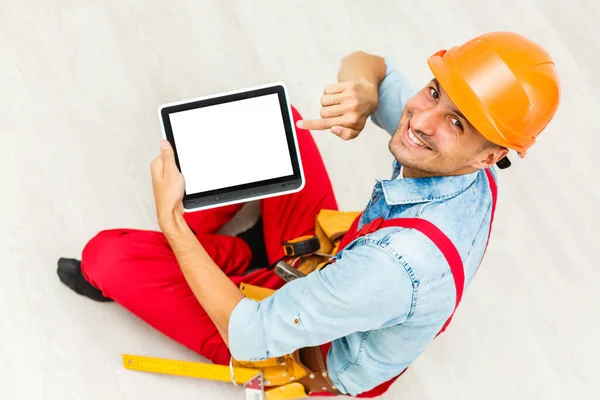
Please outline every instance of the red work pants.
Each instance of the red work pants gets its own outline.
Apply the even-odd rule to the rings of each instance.
[[[87,280],[109,297],[167,336],[218,364],[229,364],[230,352],[211,320],[198,302],[184,278],[177,261],[165,237],[161,232],[129,229],[115,229],[101,232],[89,241],[82,253],[82,270]],[[329,178],[317,147],[309,131],[296,128],[306,183],[301,192],[261,200],[260,203],[268,261],[272,263],[283,256],[282,241],[306,235],[315,235],[315,218],[321,209],[337,209],[337,205]],[[271,271],[260,270],[244,275],[251,260],[251,253],[247,244],[238,237],[215,234],[219,229],[233,217],[243,204],[238,204],[184,215],[187,222],[196,233],[196,237],[217,265],[238,285],[243,282],[273,289],[279,288],[285,283]],[[293,121],[301,119],[299,113],[293,108]]]

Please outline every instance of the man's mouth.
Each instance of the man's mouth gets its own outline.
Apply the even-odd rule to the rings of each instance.
[[[407,135],[408,141],[412,142],[411,143],[424,149],[431,150],[431,148],[424,143],[412,130],[409,122],[407,129]]]

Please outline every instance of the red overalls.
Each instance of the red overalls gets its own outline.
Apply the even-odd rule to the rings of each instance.
[[[230,352],[213,323],[196,299],[184,278],[176,259],[162,232],[130,229],[114,229],[100,232],[85,245],[82,256],[82,270],[87,280],[109,297],[152,326],[172,339],[218,364],[229,365]],[[281,242],[302,236],[315,234],[316,217],[321,209],[338,210],[331,183],[318,149],[309,131],[296,128],[298,143],[306,180],[305,188],[297,193],[260,200],[260,204],[268,262],[272,263],[284,256]],[[246,243],[238,237],[222,235],[215,233],[234,216],[243,205],[237,204],[184,215],[186,220],[211,258],[230,278],[238,287],[241,282],[276,290],[285,284],[272,270],[263,269],[244,275],[251,260],[251,252]],[[372,397],[382,394],[393,383],[394,379],[358,397]],[[342,242],[344,246],[354,238],[357,220]],[[294,122],[302,118],[296,109],[292,108]],[[462,282],[457,287],[457,305],[462,293]],[[456,280],[457,263],[451,262],[451,267]],[[377,228],[375,223],[361,230],[360,234],[365,234],[368,227]],[[495,204],[495,186],[488,172],[493,191]]]
[[[216,363],[227,365],[230,359],[230,353],[213,323],[200,305],[186,282],[175,257],[164,235],[160,232],[129,229],[115,229],[100,232],[85,246],[82,256],[82,270],[87,280],[109,297],[161,332],[178,342]],[[338,210],[337,204],[330,181],[319,151],[309,131],[296,128],[299,148],[306,180],[305,188],[297,193],[260,200],[267,256],[270,264],[283,257],[282,241],[306,235],[314,235],[316,217],[321,209]],[[233,217],[243,204],[238,204],[184,215],[187,221],[196,234],[197,238],[214,261],[238,286],[242,282],[277,290],[286,283],[273,272],[265,269],[243,275],[251,260],[251,252],[246,243],[238,237],[215,234],[219,229]],[[302,118],[296,109],[292,109],[294,122]]]

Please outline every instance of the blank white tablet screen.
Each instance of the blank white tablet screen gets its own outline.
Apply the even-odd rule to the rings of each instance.
[[[181,170],[185,180],[187,195],[191,194],[292,175],[293,171],[287,141],[278,95],[271,94],[263,96],[173,113],[170,116],[173,135],[178,154]]]

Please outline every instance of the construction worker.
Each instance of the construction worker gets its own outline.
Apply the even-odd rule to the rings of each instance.
[[[78,293],[100,301],[114,300],[163,333],[218,364],[229,364],[232,359],[258,361],[324,345],[325,357],[323,392],[369,397],[381,394],[447,325],[463,293],[469,287],[486,251],[495,206],[497,173],[494,165],[506,168],[509,150],[523,157],[556,112],[561,92],[553,60],[543,48],[516,33],[494,32],[476,37],[462,45],[438,52],[427,60],[434,79],[417,91],[387,59],[357,51],[343,59],[336,84],[327,87],[321,99],[321,120],[303,120],[294,108],[293,113],[307,186],[299,193],[262,200],[260,224],[235,237],[215,233],[241,209],[240,204],[189,214],[183,214],[184,183],[168,142],[162,141],[160,155],[152,162],[151,171],[160,232],[120,229],[99,232],[83,249],[82,261],[60,258],[57,272],[63,282]],[[388,148],[395,158],[391,180],[378,179],[368,203],[346,235],[330,264],[288,284],[265,268],[246,273],[251,264],[269,265],[283,257],[282,241],[315,234],[315,218],[322,209],[338,210],[329,178],[309,130],[329,130],[346,141],[360,134],[368,118],[391,135]],[[251,300],[240,291],[241,282],[278,290],[262,301]],[[363,160],[357,159],[354,168],[360,168]]]

